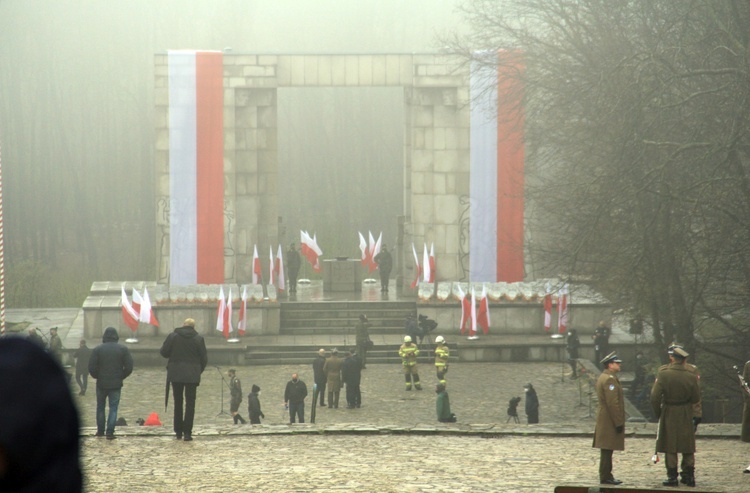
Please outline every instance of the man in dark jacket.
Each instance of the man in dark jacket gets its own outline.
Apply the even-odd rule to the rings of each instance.
[[[295,418],[298,418],[299,423],[304,423],[304,400],[307,395],[307,388],[305,383],[299,379],[297,373],[293,373],[292,378],[287,384],[285,389],[284,400],[285,404],[288,408],[290,416],[290,423],[295,423]]]
[[[191,318],[187,318],[182,326],[176,329],[168,335],[161,348],[160,352],[163,357],[168,358],[167,369],[167,380],[172,384],[174,403],[174,429],[177,439],[192,440],[192,431],[194,418],[197,387],[200,383],[201,375],[207,364],[207,352],[204,338],[195,331],[195,321]],[[183,413],[183,398],[185,402],[184,416]]]
[[[96,413],[97,431],[96,436],[103,436],[105,432],[105,409],[106,401],[109,400],[109,412],[106,422],[106,439],[115,439],[114,433],[123,382],[133,371],[133,360],[128,348],[118,343],[119,335],[114,327],[106,327],[103,336],[103,343],[95,348],[91,354],[88,369],[90,375],[97,380],[96,389],[96,396],[97,402]]]
[[[253,384],[251,392],[248,396],[248,412],[251,425],[252,424],[261,424],[260,418],[266,418],[261,409],[261,405],[259,399],[260,392],[261,390],[259,386]]]
[[[539,423],[539,402],[537,394],[531,383],[527,383],[524,387],[525,393],[525,409],[528,424],[535,424]]]
[[[381,250],[378,254],[374,256],[373,260],[378,265],[378,269],[380,273],[381,285],[381,292],[388,292],[389,284],[389,279],[392,268],[393,262],[391,254],[388,250],[387,244],[383,243]]]
[[[91,349],[87,346],[85,339],[81,339],[78,349],[75,351],[73,355],[76,360],[75,373],[76,381],[80,389],[79,395],[84,396],[87,390],[88,370],[91,353]]]
[[[351,349],[343,363],[342,370],[342,379],[346,387],[347,409],[359,408],[361,405],[361,393],[360,388],[362,364],[361,360],[354,349]]]
[[[321,407],[325,406],[325,394],[327,378],[326,374],[323,368],[326,361],[326,350],[322,348],[318,350],[318,354],[312,365],[314,373],[314,381],[317,387],[318,393],[320,397],[320,405]],[[312,405],[316,405],[314,401]]]
[[[58,334],[58,328],[53,326],[50,330],[49,349],[50,354],[55,358],[58,363],[62,364],[62,355],[63,345],[61,339]]]
[[[287,276],[289,283],[289,293],[296,293],[297,289],[297,283],[298,275],[301,265],[301,258],[299,253],[296,248],[295,243],[291,243],[286,253]]]

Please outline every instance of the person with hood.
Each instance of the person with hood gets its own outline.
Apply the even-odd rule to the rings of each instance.
[[[184,439],[184,441],[191,441],[197,391],[201,379],[201,375],[207,364],[207,352],[204,339],[195,329],[195,321],[191,317],[184,321],[183,326],[175,329],[172,333],[168,335],[159,352],[163,357],[168,359],[167,368],[167,380],[171,383],[174,401],[174,413],[173,428],[177,439]]]
[[[56,361],[37,344],[20,337],[3,337],[0,341],[0,492],[35,492],[78,493],[83,492],[80,458],[79,417],[62,368]]]
[[[535,424],[539,423],[539,402],[537,394],[532,384],[528,382],[524,387],[526,396],[525,403],[525,412],[527,416],[527,420],[528,424]]]
[[[259,386],[254,384],[251,389],[251,392],[248,396],[248,412],[251,425],[252,424],[261,424],[260,418],[266,419],[263,413],[261,409],[261,405],[259,400],[260,392],[261,390]]]
[[[123,381],[133,372],[133,360],[128,348],[118,343],[119,336],[115,327],[107,327],[104,332],[101,344],[94,348],[91,354],[88,367],[89,374],[96,380],[96,417],[97,429],[96,436],[104,436],[106,431],[106,438],[110,440],[115,438],[114,434]],[[105,426],[105,407],[107,400],[109,404],[109,413],[106,420],[106,430]]]
[[[76,381],[80,389],[79,396],[85,396],[87,388],[88,374],[88,367],[91,353],[91,349],[88,347],[85,339],[80,339],[79,348],[75,351],[73,355],[76,361],[75,370],[75,375]]]

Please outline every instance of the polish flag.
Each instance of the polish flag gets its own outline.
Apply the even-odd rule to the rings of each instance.
[[[430,271],[429,282],[434,284],[436,275],[435,262],[434,245],[434,241],[431,245],[429,257],[429,265]]]
[[[169,268],[171,285],[216,284],[224,282],[224,145],[223,56],[221,52],[192,51],[168,51],[169,135],[169,223],[170,233]]]
[[[471,304],[470,308],[471,318],[471,324],[470,328],[469,337],[473,337],[476,335],[477,321],[476,299],[475,292],[474,288],[472,286]]]
[[[257,245],[254,245],[254,251],[252,261],[252,284],[260,284],[262,277],[261,265],[257,250]]]
[[[225,328],[224,317],[226,310],[226,304],[224,295],[223,291],[223,287],[220,287],[220,293],[218,302],[217,315],[216,330],[220,332],[225,333]]]
[[[549,286],[547,286],[547,292],[544,297],[544,328],[545,332],[549,332],[551,328],[551,321],[552,301],[552,297]]]
[[[501,50],[475,53],[476,60],[470,64],[470,186],[469,279],[474,282],[521,282],[524,276],[524,110],[522,105],[523,87],[518,77],[523,75],[525,67],[522,52]]]
[[[130,328],[132,332],[135,332],[137,329],[139,321],[139,315],[129,301],[125,292],[124,287],[121,287],[121,292],[122,314],[123,320],[126,325]]]
[[[281,291],[285,291],[285,281],[284,268],[281,243],[279,244],[277,254],[274,265],[274,271],[276,275],[277,279],[277,288]]]
[[[132,290],[132,306],[135,311],[137,315],[138,320],[140,321],[140,314],[141,306],[143,303],[143,299],[139,292],[134,288]]]
[[[304,231],[300,231],[301,238],[300,242],[301,246],[301,253],[308,261],[312,266],[314,271],[318,273],[321,272],[321,268],[319,258],[322,254],[322,250],[318,246],[315,237],[310,237],[308,232]]]
[[[159,327],[159,323],[154,313],[150,300],[148,293],[147,288],[144,287],[144,294],[141,306],[139,312],[139,321],[148,324]]]
[[[464,334],[466,330],[467,322],[469,325],[471,331],[471,317],[472,309],[470,304],[471,302],[467,297],[465,293],[458,286],[459,293],[461,298],[462,312],[460,328],[460,333]]]
[[[247,297],[246,286],[245,286],[242,293],[241,298],[241,303],[239,311],[239,315],[238,328],[239,335],[244,335],[247,329]]]
[[[426,243],[425,242],[423,252],[423,282],[427,283],[431,282],[430,280],[432,276],[431,271],[430,258],[428,252]]]
[[[485,286],[483,286],[482,297],[480,300],[479,307],[477,314],[477,324],[482,328],[484,335],[488,334],[490,325],[490,314],[487,295]]]
[[[567,330],[568,318],[568,285],[566,284],[559,293],[558,298],[557,311],[558,309],[558,330],[560,334],[564,334]]]
[[[361,232],[358,232],[359,238],[359,247],[361,251],[361,265],[369,265],[370,260],[369,259],[369,251],[367,247],[367,243],[364,237]]]
[[[371,232],[369,233],[370,245],[370,272],[375,271],[378,267],[377,263],[374,260],[375,256],[379,254],[381,249],[382,233],[381,231],[377,241],[375,242]]]
[[[415,262],[415,276],[414,280],[411,284],[411,288],[413,289],[414,288],[418,285],[421,273],[421,270],[418,256],[413,242],[412,244],[413,254]]]
[[[272,248],[269,244],[269,280],[268,284],[271,285],[275,285],[274,281],[275,279],[275,264],[274,257],[272,249]]]
[[[223,333],[225,338],[228,339],[232,331],[233,333],[232,316],[232,292],[231,288],[230,288],[226,304],[226,309],[224,310],[223,321]]]

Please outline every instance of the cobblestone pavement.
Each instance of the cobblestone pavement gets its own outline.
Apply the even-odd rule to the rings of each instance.
[[[339,409],[318,408],[316,424],[288,425],[288,414],[283,411],[283,388],[294,371],[312,388],[311,366],[237,367],[245,395],[254,383],[262,388],[261,401],[266,418],[262,425],[234,426],[228,415],[220,414],[222,381],[219,369],[208,367],[198,391],[194,442],[175,441],[171,429],[171,407],[164,413],[164,368],[137,368],[124,385],[119,413],[131,426],[117,428],[118,440],[108,441],[94,438],[95,382],[90,378],[87,396],[76,396],[83,423],[83,461],[88,492],[235,491],[388,491],[411,492],[463,491],[550,492],[559,484],[596,485],[598,450],[590,448],[594,421],[589,415],[588,386],[583,380],[562,379],[563,367],[553,363],[481,363],[453,365],[447,376],[452,408],[460,422],[440,425],[435,419],[434,369],[429,365],[420,365],[425,391],[405,392],[399,365],[369,365],[362,375],[363,408],[346,410],[343,390]],[[741,474],[750,459],[750,445],[738,442],[739,425],[700,425],[697,477],[700,491],[750,492],[750,475]],[[629,424],[625,452],[615,454],[615,473],[627,486],[645,488],[658,487],[665,474],[663,464],[651,465],[654,424]],[[519,407],[520,424],[507,423],[506,404],[512,396],[523,396],[523,384],[533,382],[540,398],[540,425],[526,425],[522,401]],[[134,420],[158,411],[164,427],[138,427]],[[223,410],[228,411],[229,393],[225,390]],[[246,398],[241,405],[242,415],[247,419]],[[308,422],[311,398],[305,409]]]

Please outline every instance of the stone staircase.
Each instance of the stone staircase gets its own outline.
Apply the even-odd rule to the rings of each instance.
[[[411,314],[417,316],[416,302],[389,301],[385,302],[337,301],[305,303],[291,302],[280,303],[280,335],[273,344],[248,346],[245,355],[245,362],[249,365],[288,364],[312,364],[318,349],[322,347],[329,349],[336,346],[342,353],[355,345],[356,326],[360,314],[365,314],[370,322],[369,333],[376,346],[368,352],[367,364],[400,364],[398,350],[402,342],[406,317]],[[432,351],[433,345],[431,339],[425,338],[419,359],[419,364],[432,364],[434,356]],[[458,360],[456,347],[452,347],[453,353],[451,359]]]
[[[416,302],[390,301],[377,303],[356,301],[338,301],[334,302],[312,302],[308,303],[286,302],[280,304],[280,335],[340,334],[350,333],[353,337],[360,313],[366,315],[370,323],[369,334],[404,334],[405,319],[411,314],[416,315]]]

